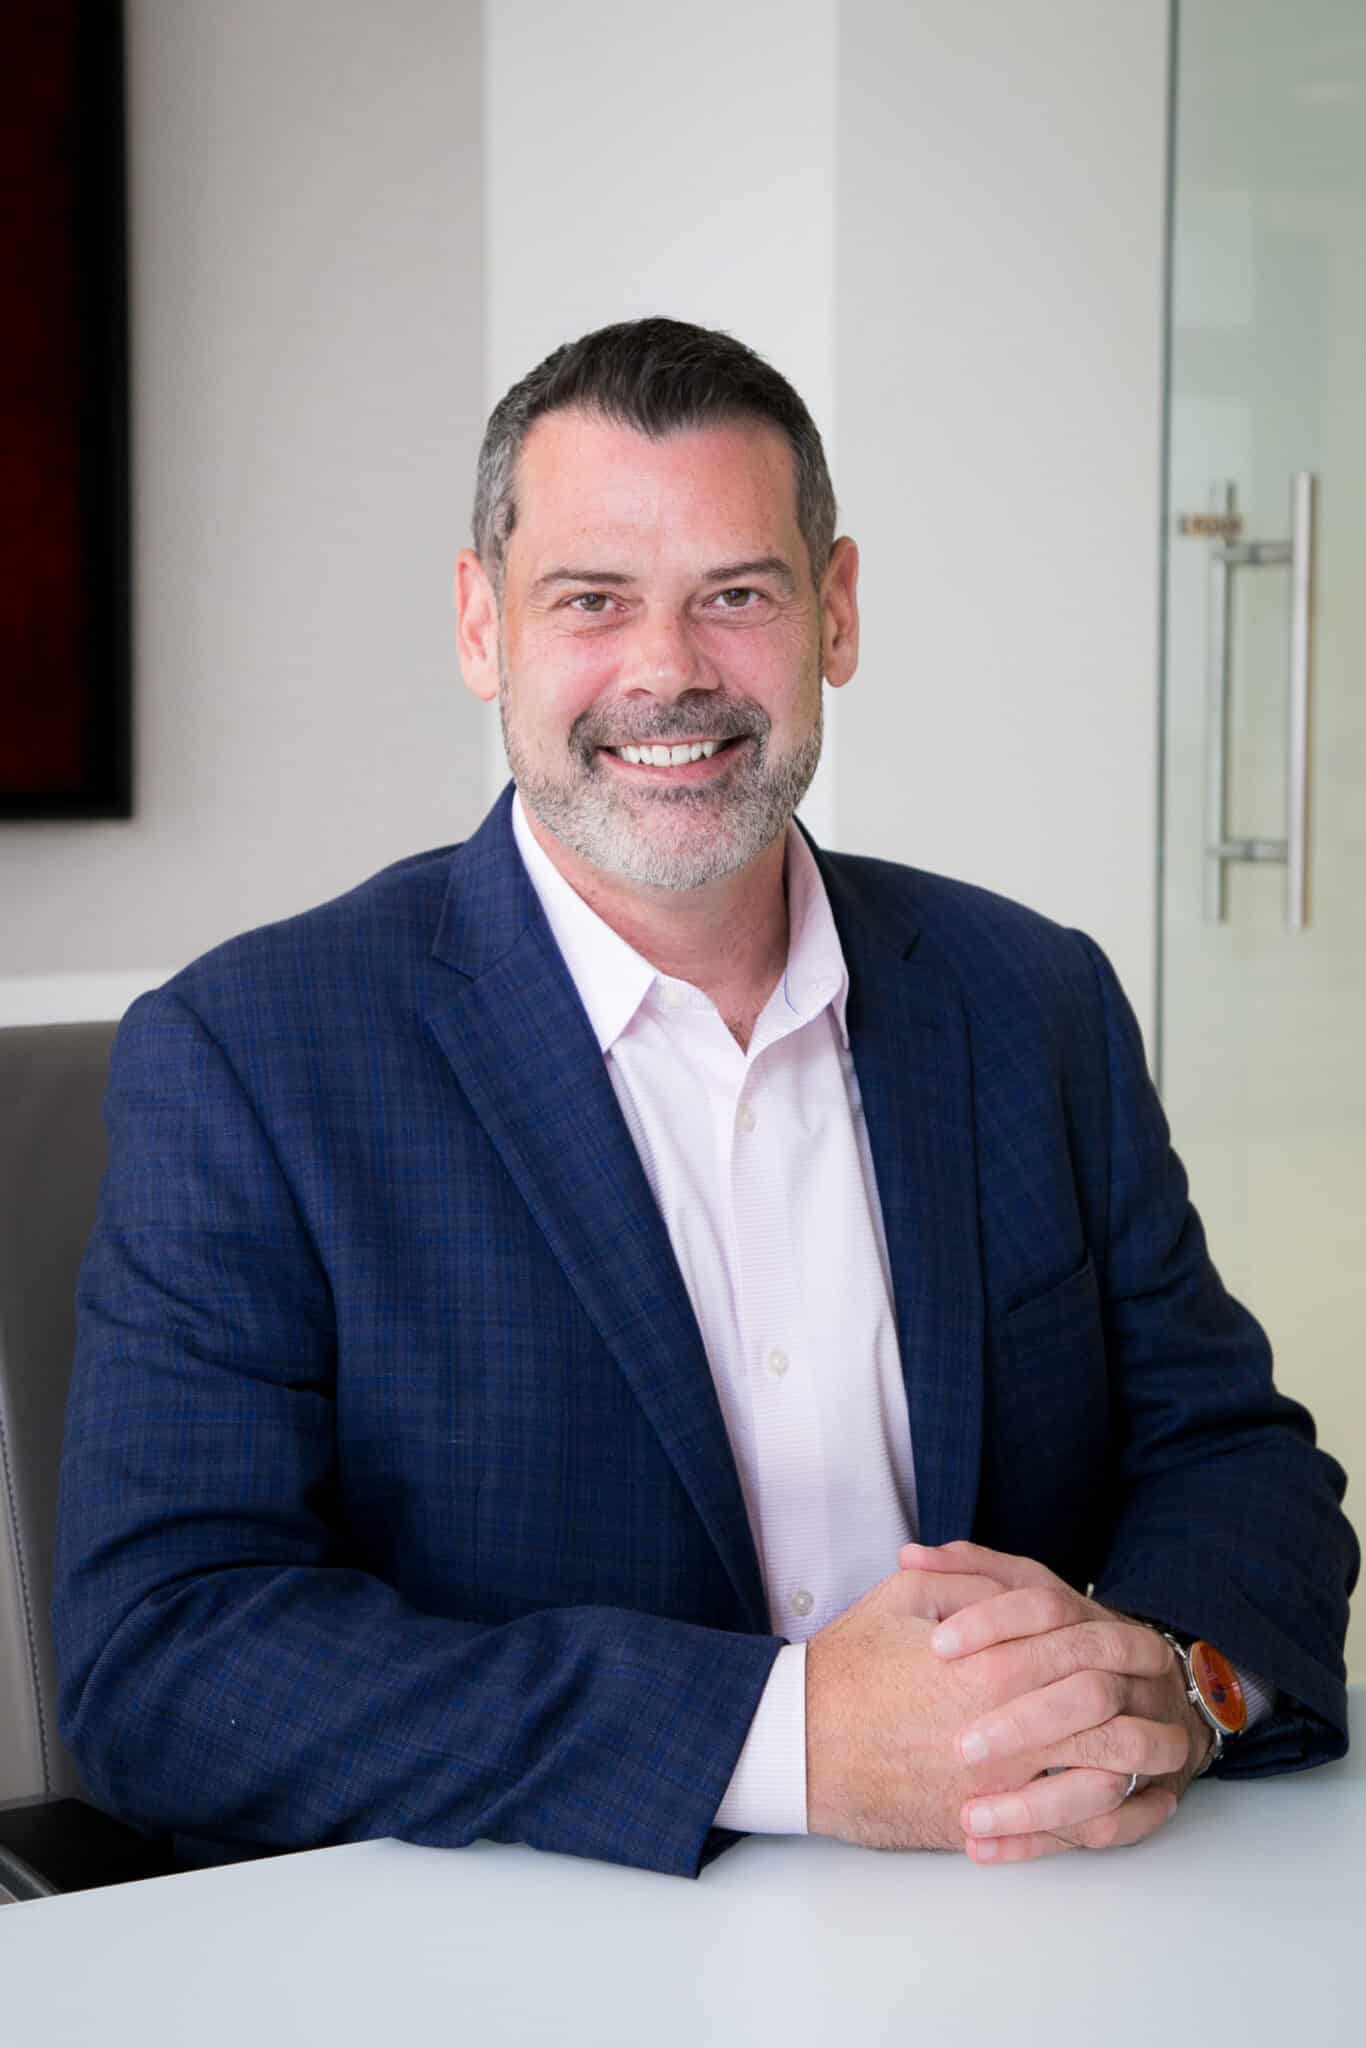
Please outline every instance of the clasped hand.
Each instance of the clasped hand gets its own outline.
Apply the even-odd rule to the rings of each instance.
[[[873,1846],[963,1848],[978,1862],[1014,1862],[1075,1847],[1096,1848],[1134,1843],[1164,1823],[1207,1751],[1208,1731],[1188,1703],[1172,1649],[1155,1630],[1099,1606],[1032,1561],[957,1542],[934,1550],[908,1544],[899,1554],[900,1568],[811,1638],[806,1659],[808,1825],[814,1831]]]
[[[1133,1844],[1168,1820],[1209,1749],[1209,1730],[1190,1706],[1172,1649],[1155,1629],[1118,1614],[1081,1594],[1036,1562],[960,1541],[933,1550],[911,1543],[898,1554],[901,1569],[944,1574],[947,1580],[976,1574],[1002,1589],[957,1608],[934,1628],[928,1646],[944,1663],[973,1663],[1003,1703],[972,1717],[955,1738],[958,1756],[982,1778],[998,1772],[1001,1788],[983,1796],[980,1789],[964,1802],[960,1816],[968,1852],[976,1861],[1020,1861],[1075,1847],[1100,1848]],[[1042,1773],[1020,1786],[1015,1773],[1022,1758],[1042,1760]],[[1126,1797],[1134,1773],[1140,1787]]]

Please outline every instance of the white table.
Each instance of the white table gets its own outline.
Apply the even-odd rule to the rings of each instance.
[[[872,1853],[817,1838],[748,1838],[693,1882],[490,1843],[451,1853],[377,1841],[0,1909],[0,2045],[11,2048],[272,2048],[275,2043],[373,2048],[426,2041],[595,2048],[806,2048],[948,2048],[1046,2043],[1088,2048],[1228,2043],[1237,2048],[1330,2048],[1366,2040],[1366,1760],[1359,1751],[1342,1764],[1262,1783],[1197,1784],[1170,1826],[1138,1849],[991,1870],[950,1855]]]

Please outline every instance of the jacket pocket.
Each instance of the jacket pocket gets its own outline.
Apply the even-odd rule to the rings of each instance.
[[[997,1322],[987,1417],[981,1521],[995,1547],[1038,1558],[1075,1584],[1093,1576],[1110,1495],[1112,1445],[1109,1377],[1099,1277],[1089,1255],[1077,1270],[1003,1314]]]
[[[1051,1484],[1065,1491],[1090,1484],[1094,1462],[1106,1450],[1109,1419],[1109,1380],[1099,1279],[1089,1255],[1080,1269],[1014,1308],[1005,1316],[1002,1370],[996,1391],[998,1425],[1018,1446],[1028,1445],[1041,1473],[1051,1474]]]
[[[1081,1351],[1104,1359],[1104,1338],[1098,1278],[1089,1253],[1080,1267],[1070,1275],[1008,1311],[1004,1323],[1009,1352],[1016,1365],[1024,1365],[1047,1354]]]

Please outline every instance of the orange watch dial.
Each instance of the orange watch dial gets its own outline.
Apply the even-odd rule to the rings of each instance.
[[[1189,1651],[1191,1673],[1204,1705],[1225,1735],[1235,1735],[1243,1732],[1247,1719],[1246,1699],[1236,1672],[1226,1657],[1206,1641],[1201,1640],[1192,1644]]]

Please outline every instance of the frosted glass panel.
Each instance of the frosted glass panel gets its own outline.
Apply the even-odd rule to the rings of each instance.
[[[1348,1511],[1361,1532],[1366,1514],[1366,6],[1347,0],[1183,0],[1177,14],[1164,802],[1162,1085],[1169,1113],[1225,1283],[1257,1312],[1274,1340],[1279,1384],[1314,1410],[1322,1441],[1349,1469]],[[1207,510],[1215,485],[1234,483],[1244,542],[1289,540],[1291,475],[1308,469],[1317,476],[1317,556],[1311,603],[1310,923],[1302,932],[1285,929],[1286,867],[1266,861],[1227,869],[1226,922],[1208,922],[1201,900],[1207,854],[1209,539],[1181,535],[1180,516]],[[1274,842],[1287,836],[1289,569],[1242,565],[1231,570],[1227,835]],[[1357,1617],[1348,1649],[1352,1676],[1366,1679],[1366,1617]]]

